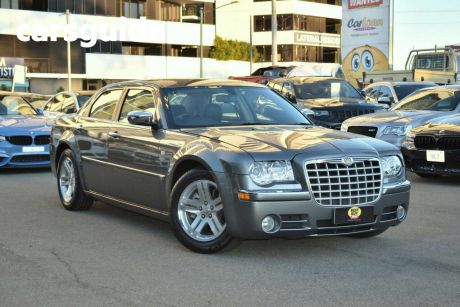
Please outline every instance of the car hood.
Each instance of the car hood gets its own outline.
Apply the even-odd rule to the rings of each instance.
[[[460,115],[451,116],[433,120],[426,124],[418,128],[413,130],[413,132],[418,133],[420,132],[424,134],[460,134]]]
[[[255,126],[245,127],[231,127],[209,128],[185,129],[181,131],[208,138],[234,146],[248,153],[257,161],[278,159],[285,160],[291,160],[295,156],[299,154],[307,153],[313,157],[338,156],[348,155],[367,156],[377,157],[385,153],[394,153],[399,151],[394,146],[385,142],[375,139],[314,126]]]
[[[19,133],[38,132],[47,132],[51,130],[52,122],[45,117],[41,116],[0,116],[0,134],[5,135],[11,135],[11,133]]]
[[[440,117],[449,114],[448,112],[430,111],[387,111],[389,112],[376,113],[364,115],[352,118],[346,121],[345,124],[349,125],[353,124],[366,125],[372,125],[394,123],[394,124],[407,125],[414,123],[422,123],[434,118]]]
[[[384,108],[375,104],[366,102],[364,99],[344,98],[322,98],[320,99],[297,99],[297,102],[302,104],[308,108],[318,108],[318,107],[322,108],[326,107],[329,108],[333,108],[347,106],[361,106],[361,105],[379,108]]]

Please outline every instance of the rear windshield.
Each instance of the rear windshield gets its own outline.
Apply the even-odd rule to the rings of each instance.
[[[408,97],[393,108],[392,110],[420,110],[443,111],[452,111],[456,109],[460,101],[460,91],[444,90],[427,90],[415,94]]]
[[[22,97],[16,96],[5,96],[1,98],[0,105],[0,116],[17,115],[26,116],[37,115],[36,110],[27,102]]]
[[[394,89],[399,100],[401,100],[416,91],[423,88],[432,87],[436,85],[430,84],[416,84],[414,85],[396,85],[395,84]]]

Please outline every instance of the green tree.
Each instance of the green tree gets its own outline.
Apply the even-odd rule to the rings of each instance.
[[[229,60],[250,61],[249,47],[249,43],[241,41],[224,39],[216,35],[214,42],[214,46],[211,48],[210,57],[217,60],[221,60],[225,61]],[[256,48],[253,45],[253,61],[257,62],[260,56]]]

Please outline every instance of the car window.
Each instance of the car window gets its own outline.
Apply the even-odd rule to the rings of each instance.
[[[316,80],[310,80],[306,79],[308,80],[303,80],[301,84],[294,84],[295,94],[298,99],[320,99],[343,98],[362,99],[362,97],[356,89],[346,81],[334,79]]]
[[[381,86],[380,89],[380,96],[378,97],[386,97],[393,98],[393,95],[389,87],[385,86]]]
[[[53,112],[61,112],[62,108],[62,103],[64,99],[64,95],[62,94],[57,94],[45,105],[44,110],[44,111]]]
[[[91,95],[78,95],[77,97],[77,101],[80,108],[89,100],[90,97],[91,99]]]
[[[294,106],[277,94],[266,88],[261,87],[233,86],[223,86],[221,87],[207,87],[191,88],[187,87],[173,88],[165,88],[161,90],[161,96],[165,105],[167,116],[168,126],[175,128],[200,127],[213,126],[258,125],[278,125],[311,124]]]
[[[70,114],[71,113],[75,113],[77,110],[75,103],[75,101],[73,97],[71,97],[66,99],[65,99],[62,104],[62,113]]]
[[[394,89],[399,100],[401,100],[418,90],[423,88],[432,87],[436,85],[428,83],[427,84],[423,84],[405,85],[396,85],[395,84]]]
[[[430,91],[424,91],[410,96],[392,109],[395,110],[422,110],[445,111],[453,111],[458,105],[460,101],[460,91],[453,92],[453,91]]]
[[[110,120],[111,119],[117,103],[121,95],[122,90],[113,90],[111,91],[107,91],[100,95],[92,106],[90,114],[90,117],[95,118]]]
[[[23,98],[16,96],[4,96],[0,102],[0,116],[17,115],[26,116],[37,115],[37,113],[33,107],[27,102]]]
[[[128,121],[128,113],[134,111],[145,111],[150,113],[155,114],[155,101],[154,96],[150,90],[134,89],[128,90],[128,92],[124,101],[122,109],[120,114],[119,121],[127,123]]]

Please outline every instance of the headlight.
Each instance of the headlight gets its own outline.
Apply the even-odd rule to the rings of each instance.
[[[288,161],[269,161],[265,162],[256,162],[252,164],[250,168],[249,175],[253,182],[260,186],[268,185],[277,182],[285,182],[294,181],[294,176],[291,163]]]
[[[329,111],[314,111],[314,115],[318,117],[325,116],[329,116],[330,112],[329,114]]]
[[[0,136],[0,142],[5,141],[6,141],[6,137],[2,136]]]
[[[404,141],[413,143],[414,141],[414,139],[416,135],[415,131],[414,133],[413,130],[410,130],[406,135],[406,140]]]
[[[396,177],[401,173],[402,169],[402,163],[398,156],[389,156],[387,157],[383,157],[381,160],[382,164],[382,168],[384,176],[385,177]]]
[[[383,132],[384,135],[391,135],[404,136],[406,132],[408,127],[404,126],[389,126],[391,127],[387,127]]]
[[[340,130],[344,132],[347,132],[348,130],[348,125],[347,125],[343,123],[342,122],[341,129]]]

